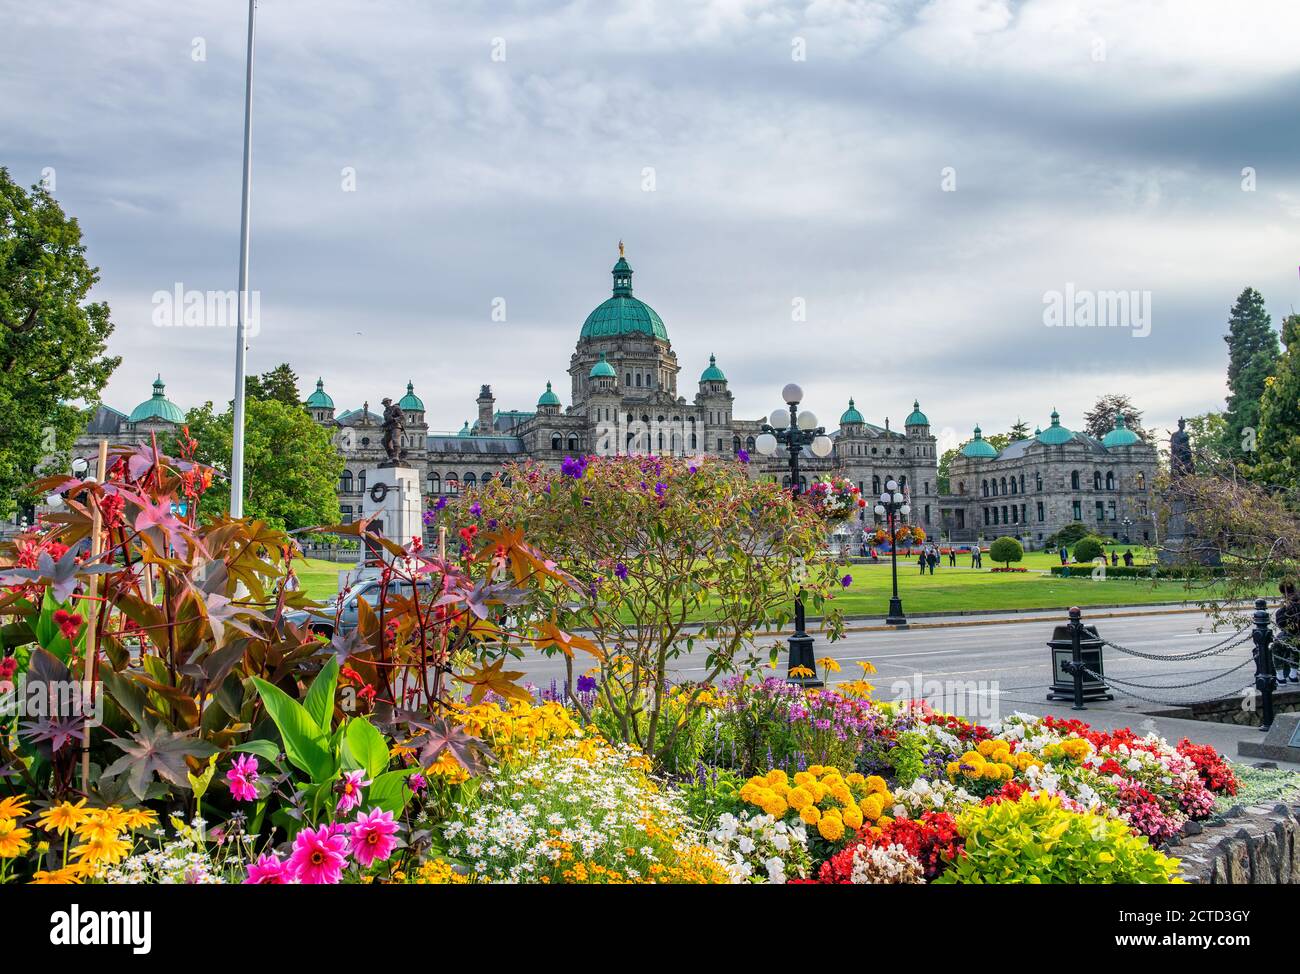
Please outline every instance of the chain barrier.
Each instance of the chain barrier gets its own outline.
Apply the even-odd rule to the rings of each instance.
[[[1205,649],[1182,654],[1169,655],[1146,653],[1131,649],[1102,638],[1101,641],[1104,645],[1131,656],[1159,662],[1186,662],[1222,654],[1251,640],[1251,631],[1248,627],[1227,637],[1219,643]]]
[[[1083,671],[1089,677],[1099,682],[1105,682],[1113,691],[1147,702],[1172,707],[1191,707],[1199,704],[1210,703],[1240,695],[1244,688],[1237,688],[1212,697],[1186,702],[1172,701],[1150,697],[1126,688],[1133,688],[1149,690],[1180,690],[1215,682],[1248,665],[1253,665],[1253,659],[1247,659],[1237,666],[1204,680],[1186,683],[1160,686],[1143,684],[1123,680],[1110,676],[1104,677],[1085,667]]]

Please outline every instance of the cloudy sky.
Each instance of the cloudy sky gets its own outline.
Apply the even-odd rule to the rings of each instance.
[[[252,283],[262,302],[250,371],[289,361],[308,386],[320,374],[341,410],[399,392],[412,379],[436,430],[460,428],[482,383],[492,383],[500,407],[531,408],[548,378],[567,393],[566,366],[583,319],[608,293],[617,240],[625,239],[637,294],[662,314],[683,368],[680,389],[690,395],[711,351],[729,376],[740,416],[766,416],[787,380],[803,384],[810,408],[833,420],[851,395],[871,421],[900,421],[917,397],[938,431],[1003,430],[1018,417],[1042,425],[1054,405],[1072,426],[1100,393],[1129,392],[1157,428],[1222,404],[1227,310],[1244,285],[1259,288],[1277,321],[1297,304],[1300,285],[1299,5],[1292,0],[508,0],[265,0],[259,5],[255,96]],[[104,400],[130,410],[159,370],[182,407],[232,395],[233,329],[158,327],[155,292],[229,290],[237,283],[246,4],[238,0],[0,1],[0,162],[24,185],[48,175],[63,206],[80,220],[117,327],[111,349],[124,357]],[[1150,297],[1149,320],[1132,312],[1122,327],[1046,327],[1046,303],[1068,287],[1083,295],[1117,290]]]

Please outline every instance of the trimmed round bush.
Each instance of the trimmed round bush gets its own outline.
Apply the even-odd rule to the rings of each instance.
[[[989,556],[992,561],[1008,565],[1012,562],[1018,562],[1023,559],[1024,551],[1021,542],[1012,537],[1002,537],[995,540],[991,545],[989,551]]]
[[[1069,546],[1089,535],[1089,528],[1081,522],[1072,522],[1048,538],[1045,543],[1048,548],[1058,548],[1062,545]]]
[[[1096,559],[1104,556],[1104,547],[1100,539],[1093,537],[1086,537],[1079,540],[1075,545],[1073,553],[1076,561],[1080,563],[1091,563]]]

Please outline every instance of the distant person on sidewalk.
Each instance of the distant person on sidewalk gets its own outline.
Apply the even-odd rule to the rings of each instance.
[[[1123,560],[1126,567],[1132,567],[1134,563],[1134,557],[1131,550],[1126,550],[1123,556]]]
[[[1059,551],[1059,555],[1062,566],[1067,565],[1069,561],[1069,555],[1068,548],[1063,544],[1062,544]]]

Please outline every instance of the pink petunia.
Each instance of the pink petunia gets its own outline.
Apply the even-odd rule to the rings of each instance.
[[[258,780],[258,761],[255,756],[245,755],[239,755],[226,775],[232,795],[237,801],[254,801],[258,797],[255,784]]]
[[[397,844],[394,836],[398,827],[390,812],[373,809],[368,813],[361,813],[351,828],[351,850],[353,855],[362,866],[368,868],[376,861],[385,862],[391,855]]]
[[[247,868],[248,874],[244,884],[259,884],[268,885],[289,884],[294,881],[294,874],[290,865],[272,853],[263,853],[254,863],[250,863]]]
[[[346,862],[347,840],[344,836],[331,834],[330,826],[322,826],[316,830],[304,829],[298,833],[288,865],[299,882],[305,884],[338,884]]]
[[[340,795],[336,808],[337,813],[344,814],[359,806],[362,799],[362,789],[370,784],[369,780],[364,780],[364,773],[360,771],[353,771],[344,774],[339,790]]]

